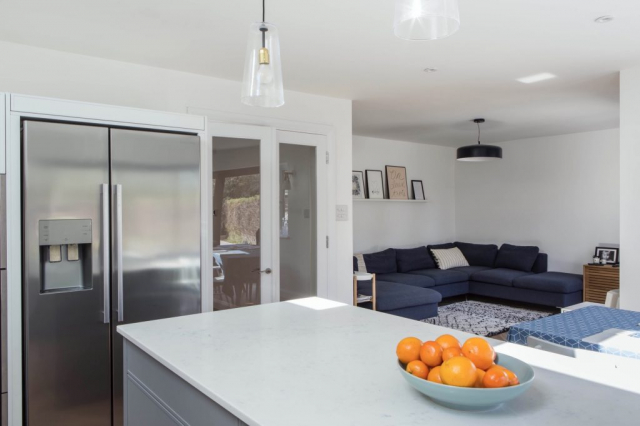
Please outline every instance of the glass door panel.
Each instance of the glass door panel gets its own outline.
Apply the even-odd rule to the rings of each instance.
[[[317,296],[317,237],[316,154],[316,146],[310,146],[279,143],[279,200],[280,252],[280,301],[313,296]]]
[[[244,138],[214,136],[212,139],[213,163],[213,223],[213,309],[218,310],[261,304],[261,179],[261,140]]]

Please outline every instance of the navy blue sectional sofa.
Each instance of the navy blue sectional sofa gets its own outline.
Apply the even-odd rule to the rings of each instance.
[[[389,249],[376,253],[363,255],[367,271],[377,275],[377,310],[414,319],[430,318],[437,315],[437,305],[442,298],[470,294],[555,307],[563,307],[582,302],[583,283],[581,275],[547,271],[548,256],[537,247],[503,244],[499,249],[497,245],[486,245],[457,242],[409,249]],[[446,249],[456,247],[460,249],[470,266],[458,267],[446,270],[440,270],[431,254],[431,249]],[[370,295],[371,283],[359,286],[358,293]],[[354,256],[354,270],[358,271],[357,260]]]

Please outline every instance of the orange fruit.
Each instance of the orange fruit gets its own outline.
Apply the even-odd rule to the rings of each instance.
[[[428,375],[428,376],[427,380],[433,382],[442,384],[442,380],[440,375],[440,371],[441,367],[437,365],[437,367],[431,369]]]
[[[514,386],[520,384],[519,380],[516,374],[510,370],[507,369],[501,366],[496,365],[495,367],[503,369],[506,372],[509,379],[509,386]]]
[[[460,348],[453,346],[455,347],[450,347],[443,350],[442,356],[442,360],[445,361],[451,358],[458,356],[462,356],[462,352]]]
[[[442,363],[442,347],[437,343],[433,341],[426,341],[422,346],[419,354],[420,358],[427,366],[432,367],[436,367]]]
[[[461,348],[460,342],[453,336],[449,334],[444,334],[437,338],[435,341],[445,350],[452,347],[455,347],[459,349]]]
[[[470,360],[462,356],[454,357],[442,363],[440,370],[440,375],[443,383],[447,385],[462,387],[472,387],[475,385],[477,378],[477,368]]]
[[[484,339],[479,337],[472,337],[467,340],[462,347],[462,351],[463,355],[472,361],[476,367],[486,371],[492,366],[496,356],[495,352],[491,345]]]
[[[509,385],[509,378],[504,368],[498,367],[492,367],[487,370],[485,376],[484,374],[483,383],[484,387],[489,388],[500,388],[505,387]]]
[[[484,387],[483,382],[484,377],[486,373],[484,370],[478,369],[477,370],[477,376],[476,381],[474,387],[478,388],[482,388]]]
[[[398,343],[396,351],[397,356],[400,362],[404,364],[407,364],[420,358],[420,351],[422,344],[419,338],[412,337],[408,337],[403,339]]]
[[[415,360],[407,364],[406,371],[411,374],[415,376],[426,380],[428,376],[429,370],[426,364],[419,360]]]

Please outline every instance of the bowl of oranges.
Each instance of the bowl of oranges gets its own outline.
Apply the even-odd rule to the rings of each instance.
[[[432,341],[423,342],[415,337],[404,338],[398,344],[396,350],[401,373],[410,385],[434,401],[446,407],[465,411],[490,409],[519,396],[529,388],[534,379],[534,371],[528,364],[510,356],[502,354],[498,355],[488,341],[480,337],[471,337],[462,344],[452,335],[445,334]]]

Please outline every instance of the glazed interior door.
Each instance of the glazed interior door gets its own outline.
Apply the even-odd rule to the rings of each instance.
[[[326,136],[313,134],[285,131],[278,131],[276,135],[278,150],[278,186],[279,209],[278,221],[279,233],[277,254],[279,254],[278,282],[276,299],[281,301],[314,296],[327,297],[327,259],[328,245],[326,211],[327,200],[326,191],[327,163]]]
[[[213,310],[221,310],[267,303],[274,301],[272,253],[272,218],[271,179],[272,157],[271,130],[265,127],[241,125],[209,123],[212,152],[212,278]]]

